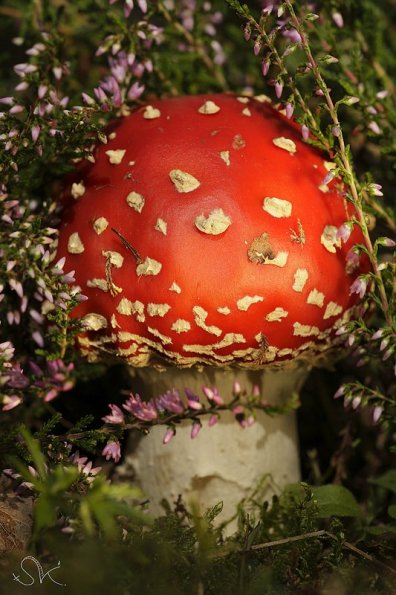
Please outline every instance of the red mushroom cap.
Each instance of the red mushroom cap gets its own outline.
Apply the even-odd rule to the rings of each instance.
[[[358,274],[367,269],[367,263],[352,265],[347,255],[354,243],[363,241],[357,228],[345,244],[337,236],[337,229],[353,215],[353,206],[343,197],[341,180],[335,179],[325,186],[322,182],[334,164],[301,140],[298,129],[263,98],[236,97],[231,95],[204,95],[157,100],[114,123],[106,145],[96,148],[95,163],[87,166],[68,190],[70,198],[63,214],[58,252],[76,272],[77,282],[89,299],[74,309],[72,316],[84,317],[87,332],[78,338],[82,352],[92,357],[112,353],[139,367],[162,360],[186,367],[197,363],[259,367],[265,364],[321,354],[334,343],[335,330],[351,317],[357,296],[350,294],[350,286]]]

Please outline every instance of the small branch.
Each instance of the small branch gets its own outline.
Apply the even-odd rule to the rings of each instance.
[[[377,280],[378,289],[382,305],[385,318],[389,327],[393,329],[394,325],[390,312],[389,305],[381,272],[378,268],[377,260],[375,256],[371,239],[367,225],[364,212],[361,205],[362,201],[357,186],[354,173],[349,160],[341,126],[338,117],[336,108],[331,97],[329,89],[322,76],[317,63],[312,54],[305,31],[303,29],[300,22],[295,13],[292,4],[290,0],[286,0],[286,4],[288,8],[293,26],[299,34],[301,38],[301,42],[316,81],[324,96],[333,124],[339,132],[338,140],[339,146],[339,157],[345,170],[357,216],[364,238],[368,252],[371,265]]]
[[[238,553],[243,556],[250,552],[256,551],[260,551],[294,543],[310,539],[327,538],[335,541],[339,541],[337,536],[325,530],[319,530],[315,531],[263,543],[253,545],[247,550],[245,546],[240,550],[236,551],[226,551],[214,556],[217,558],[222,558],[234,553]],[[396,570],[373,557],[373,556],[362,550],[351,543],[343,540],[342,547],[359,556],[384,571],[391,573],[392,575],[396,575]]]
[[[139,253],[115,228],[111,227],[111,229],[120,239],[124,245],[133,255],[138,263],[142,263],[142,259]]]

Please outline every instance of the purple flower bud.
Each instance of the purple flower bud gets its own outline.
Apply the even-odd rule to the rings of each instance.
[[[357,396],[353,398],[352,403],[352,407],[355,411],[358,408],[361,403],[361,397],[359,396]]]
[[[17,104],[10,108],[9,113],[12,114],[16,114],[21,113],[24,109],[25,108],[21,105],[19,105]]]
[[[349,240],[352,230],[351,226],[345,223],[339,227],[337,231],[336,238],[341,240],[345,243]]]
[[[388,94],[388,90],[382,90],[376,94],[376,97],[381,100],[387,97],[389,93]]]
[[[195,410],[200,410],[202,409],[202,405],[199,400],[198,396],[194,393],[188,388],[185,388],[185,393],[187,397],[188,406],[192,409]]]
[[[44,340],[42,334],[37,330],[32,333],[32,338],[37,345],[42,348],[44,347]]]
[[[301,130],[303,140],[308,140],[310,134],[309,129],[306,125],[302,125]]]
[[[338,28],[342,28],[344,25],[343,17],[342,17],[341,13],[337,12],[333,12],[332,14],[332,18],[334,22]]]
[[[191,439],[195,439],[198,435],[202,427],[200,422],[198,421],[194,421],[192,425],[191,434]]]
[[[281,97],[283,90],[284,85],[283,84],[281,81],[276,81],[275,86],[275,91],[276,97],[279,99]]]
[[[332,133],[336,138],[340,136],[340,130],[339,126],[334,126],[332,129]]]
[[[254,54],[256,57],[260,53],[262,42],[261,37],[258,37],[255,42],[253,48]]]
[[[121,452],[120,445],[118,441],[109,441],[104,448],[102,452],[102,456],[104,456],[108,462],[111,458],[112,459],[117,463],[118,463],[121,457]]]
[[[202,389],[205,395],[210,402],[212,402],[212,401],[217,405],[222,405],[225,403],[219,394],[217,387],[212,389],[209,387],[204,386]]]
[[[376,340],[382,337],[384,330],[383,329],[379,329],[372,335],[371,340]]]
[[[241,386],[239,382],[240,381],[235,380],[233,384],[233,394],[236,396],[240,394],[241,392]]]
[[[371,121],[368,125],[368,127],[373,133],[377,135],[381,133],[381,130],[379,126],[376,121]]]
[[[168,444],[175,435],[176,432],[175,431],[173,428],[169,428],[166,432],[163,438],[163,444]]]
[[[219,416],[215,414],[214,414],[210,416],[208,423],[209,427],[212,427],[217,424],[219,420]]]
[[[48,86],[46,85],[41,84],[38,88],[38,95],[39,99],[43,99],[43,97],[47,94],[48,88]]]
[[[5,411],[9,411],[13,409],[19,405],[22,401],[22,398],[16,395],[6,396],[8,395],[2,397],[2,410]]]
[[[262,74],[264,77],[267,76],[270,66],[270,60],[266,59],[262,61],[261,66]]]
[[[39,136],[40,132],[41,129],[39,125],[36,125],[32,127],[31,132],[33,143],[37,143],[36,142]]]
[[[95,105],[95,101],[91,96],[84,92],[81,94],[84,102],[85,103],[90,106],[91,106]]]
[[[372,419],[374,424],[377,424],[383,412],[383,407],[379,406],[375,406],[373,410]]]
[[[122,411],[117,405],[113,404],[109,404],[110,409],[112,413],[108,415],[102,418],[102,419],[105,423],[116,424],[122,424],[124,421],[124,415]]]
[[[361,299],[363,298],[366,292],[367,286],[367,282],[364,278],[360,278],[358,277],[352,284],[350,288],[349,294],[351,295],[353,293],[357,293]]]
[[[396,246],[396,242],[393,240],[389,238],[383,238],[382,243],[383,246],[390,247],[394,247]]]
[[[345,393],[345,388],[342,384],[342,386],[340,386],[334,395],[333,398],[336,399],[344,395]]]
[[[62,68],[59,66],[57,66],[52,69],[54,75],[56,79],[56,80],[60,80],[62,76]]]
[[[286,106],[286,116],[289,120],[292,116],[294,111],[294,105],[290,103],[287,103]]]

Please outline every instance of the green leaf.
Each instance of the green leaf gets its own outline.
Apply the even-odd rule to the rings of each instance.
[[[389,470],[381,476],[377,478],[368,480],[373,484],[378,485],[395,493],[396,493],[396,470]]]
[[[36,531],[38,531],[44,527],[50,527],[55,523],[56,519],[56,508],[53,501],[51,497],[44,493],[41,493],[38,497],[35,503],[34,510],[34,522]]]
[[[223,508],[223,501],[220,501],[215,505],[207,510],[204,515],[205,519],[206,518],[209,523],[212,523],[217,516],[222,512]]]
[[[34,464],[41,478],[45,477],[47,473],[46,469],[45,458],[41,450],[39,441],[33,438],[29,431],[26,428],[22,427],[21,432],[28,449],[30,453]]]
[[[396,506],[395,504],[388,506],[388,513],[391,518],[396,519]]]
[[[356,517],[361,516],[362,512],[355,498],[351,492],[343,486],[335,485],[324,485],[317,487],[313,487],[312,490],[316,501],[318,505],[318,514],[319,518],[327,518],[333,516],[347,516]]]

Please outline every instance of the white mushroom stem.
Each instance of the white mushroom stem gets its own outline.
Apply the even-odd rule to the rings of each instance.
[[[266,496],[270,496],[289,483],[299,481],[300,475],[295,412],[271,417],[261,411],[257,411],[257,421],[251,427],[243,428],[236,422],[234,414],[228,411],[222,413],[216,426],[208,427],[208,416],[202,419],[203,427],[195,439],[191,439],[191,420],[186,420],[178,426],[176,434],[168,444],[162,444],[166,428],[162,426],[156,426],[136,444],[136,434],[131,437],[125,464],[119,470],[120,477],[133,468],[134,479],[140,486],[145,496],[150,500],[149,509],[152,514],[159,515],[165,513],[159,501],[165,498],[172,506],[180,494],[187,504],[196,503],[202,512],[219,502],[223,501],[223,512],[218,518],[222,521],[231,518],[235,513],[237,504],[252,493],[261,479],[266,478]],[[171,388],[177,388],[184,397],[184,387],[189,388],[202,398],[202,403],[207,402],[202,392],[202,386],[216,387],[224,399],[231,399],[234,381],[238,381],[243,389],[251,392],[253,385],[258,385],[263,399],[274,405],[283,405],[302,385],[308,373],[306,366],[297,364],[289,370],[269,369],[261,372],[242,369],[227,370],[207,367],[202,370],[169,368],[163,372],[150,368],[142,368],[134,370],[136,393],[143,382],[142,397],[148,398],[162,394]]]

